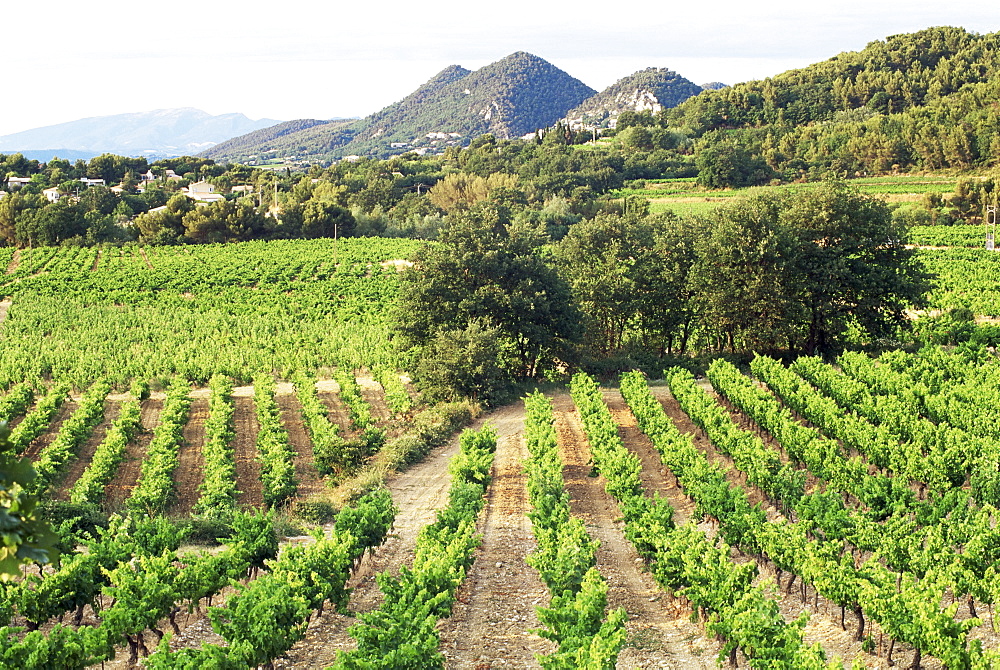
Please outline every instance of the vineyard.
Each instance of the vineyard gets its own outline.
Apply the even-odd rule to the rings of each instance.
[[[397,261],[413,253],[412,241],[359,239],[218,246],[4,250],[7,308],[0,359],[0,416],[10,424],[10,449],[34,462],[33,491],[60,510],[100,510],[108,525],[69,519],[59,525],[61,560],[0,584],[0,668],[641,668],[697,668],[731,664],[760,668],[886,667],[1000,668],[994,605],[1000,593],[1000,359],[969,349],[843,355],[832,363],[804,356],[789,365],[758,355],[745,370],[718,359],[703,380],[674,367],[653,383],[634,371],[609,388],[580,373],[568,387],[537,393],[480,417],[459,437],[451,437],[468,412],[421,407],[387,338],[385,315],[396,287]],[[988,296],[987,271],[962,283],[963,263],[983,267],[993,257],[972,249],[920,250],[926,262],[940,259],[938,302]],[[355,482],[336,518],[327,518],[334,485]],[[215,528],[222,545],[195,544],[193,533]]]

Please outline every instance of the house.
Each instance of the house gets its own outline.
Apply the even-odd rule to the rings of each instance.
[[[7,180],[7,184],[8,188],[19,188],[31,182],[31,177],[9,177]]]
[[[42,193],[47,199],[50,203],[54,203],[58,201],[62,196],[62,195],[58,187],[54,187],[43,189]]]
[[[215,186],[205,181],[200,181],[191,184],[186,188],[181,191],[188,197],[198,202],[213,203],[226,199],[223,194],[215,192]]]
[[[232,193],[251,193],[254,191],[254,187],[251,185],[238,185],[232,187],[231,190]]]
[[[82,177],[78,180],[87,187],[94,186],[105,186],[105,179],[91,179],[86,177]]]

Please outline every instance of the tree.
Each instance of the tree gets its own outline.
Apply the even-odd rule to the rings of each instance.
[[[698,170],[698,183],[709,188],[743,187],[763,184],[772,178],[773,172],[764,159],[759,155],[739,145],[734,141],[726,137],[719,138],[717,134],[705,135],[710,142],[697,154],[696,163]]]
[[[428,194],[430,201],[436,206],[447,212],[467,209],[476,203],[488,199],[493,190],[500,188],[516,189],[517,176],[501,173],[493,173],[486,177],[464,173],[454,173],[446,176],[431,188]]]
[[[429,400],[452,401],[468,398],[489,404],[502,399],[504,390],[511,381],[509,372],[501,367],[500,331],[494,327],[485,326],[481,321],[473,320],[463,329],[441,328],[424,350],[414,371],[418,387]]]
[[[788,190],[755,195],[716,210],[698,250],[699,260],[692,276],[703,321],[725,337],[730,348],[786,349],[814,354],[834,352],[842,346],[845,333],[852,324],[872,338],[886,337],[906,324],[904,310],[911,305],[920,305],[927,288],[927,277],[911,249],[905,247],[904,231],[893,220],[886,203],[837,183],[827,183],[817,188],[799,192]]]
[[[183,222],[186,237],[197,242],[246,241],[260,236],[267,226],[267,219],[263,214],[251,206],[231,201],[221,201],[204,207],[198,207],[184,215]]]
[[[185,230],[183,220],[186,214],[194,210],[194,201],[182,194],[175,194],[165,205],[166,209],[155,212],[146,212],[136,217],[136,225],[140,231],[142,240],[146,242],[159,243],[174,243],[184,234]]]
[[[63,199],[54,203],[48,204],[38,209],[23,211],[18,217],[16,223],[16,238],[20,244],[39,245],[55,245],[65,240],[75,237],[82,237],[86,232],[86,225],[83,208],[67,199]]]
[[[570,284],[577,304],[587,317],[588,331],[587,341],[602,354],[607,354],[621,347],[628,327],[638,318],[642,299],[636,283],[641,272],[650,272],[645,266],[652,261],[653,229],[638,218],[613,215],[602,215],[573,225],[554,250],[560,271]]]
[[[534,229],[510,223],[508,214],[503,208],[487,202],[476,206],[466,214],[453,220],[442,232],[440,244],[425,248],[417,254],[415,265],[402,273],[400,295],[393,319],[393,328],[402,349],[419,351],[429,345],[442,330],[465,330],[475,321],[485,329],[495,329],[501,353],[500,367],[511,377],[534,377],[556,360],[567,360],[571,353],[570,345],[580,339],[579,313],[574,306],[568,286],[544,260],[541,252],[545,237]]]

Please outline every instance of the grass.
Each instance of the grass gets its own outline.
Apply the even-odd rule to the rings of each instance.
[[[723,201],[775,188],[802,190],[819,188],[823,182],[814,182],[735,189],[706,189],[698,185],[695,178],[645,180],[639,187],[628,187],[612,191],[611,195],[616,198],[636,196],[648,199],[653,213],[671,210],[680,215],[705,213],[716,207]],[[947,194],[953,191],[957,180],[955,176],[931,175],[903,175],[899,176],[870,177],[847,180],[847,184],[868,195],[885,197],[890,202],[917,200],[925,193]]]

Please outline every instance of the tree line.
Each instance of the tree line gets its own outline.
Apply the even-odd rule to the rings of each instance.
[[[635,366],[635,358],[701,352],[766,352],[830,354],[849,344],[898,338],[907,325],[903,310],[921,303],[928,279],[885,203],[832,181],[817,189],[772,191],[742,198],[704,217],[602,213],[574,225],[556,242],[539,228],[514,219],[501,194],[492,195],[449,218],[438,243],[419,252],[413,267],[404,273],[394,328],[396,344],[410,355],[416,382],[432,397],[470,396],[489,402],[502,398],[509,385],[518,379],[539,378],[571,366]]]

